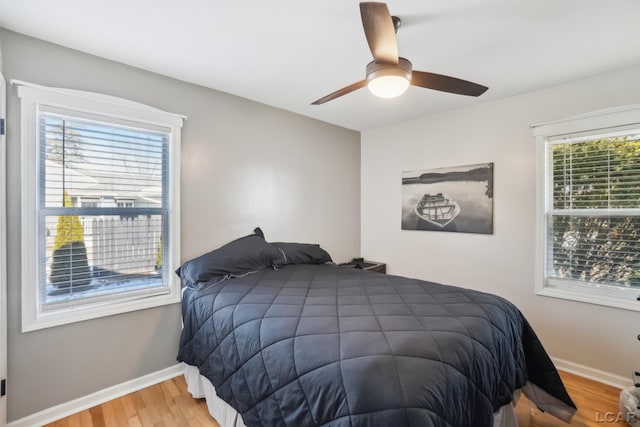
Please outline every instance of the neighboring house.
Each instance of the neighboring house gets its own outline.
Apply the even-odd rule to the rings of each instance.
[[[86,162],[87,168],[77,167],[83,163],[74,162],[72,167],[65,167],[64,172],[65,180],[49,181],[46,192],[46,201],[52,201],[59,200],[62,204],[63,192],[67,193],[71,199],[72,205],[79,208],[136,208],[159,207],[161,203],[161,188],[157,185],[157,180],[145,175],[129,171],[123,172],[123,177],[116,182],[113,178],[113,173],[103,174],[90,169],[92,164]],[[63,170],[61,162],[56,160],[45,160],[47,175],[63,176]],[[136,191],[132,191],[129,182],[137,182]],[[144,186],[142,190],[137,190],[144,181],[148,181],[149,186]]]
[[[119,276],[146,274],[158,266],[157,258],[161,240],[162,225],[160,219],[140,212],[146,208],[161,207],[161,188],[156,185],[157,177],[141,174],[130,170],[122,171],[120,178],[112,172],[99,172],[90,161],[72,163],[73,167],[62,168],[62,162],[57,160],[46,160],[45,164],[47,177],[61,177],[47,180],[45,199],[48,205],[62,206],[64,193],[76,209],[83,228],[88,260],[94,275],[111,275],[117,272]],[[47,241],[45,255],[48,261],[52,259],[57,221],[57,217],[47,217]],[[47,271],[51,263],[47,261]],[[102,212],[94,209],[105,209]],[[114,257],[113,254],[122,254]]]

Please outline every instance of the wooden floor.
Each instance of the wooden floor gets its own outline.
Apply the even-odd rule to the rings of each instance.
[[[92,408],[48,425],[50,427],[83,427],[138,426],[167,427],[172,426],[219,427],[218,423],[209,415],[204,399],[193,399],[186,389],[186,385],[182,377],[178,377]],[[600,427],[605,426],[627,426],[622,422],[609,422],[618,415],[618,402],[620,390],[609,386],[566,373],[560,372],[566,387],[579,409],[573,419],[572,426]],[[568,425],[535,408],[523,395],[515,409],[520,427],[559,427]]]
[[[568,392],[578,409],[572,420],[571,426],[590,427],[601,427],[628,426],[625,422],[614,422],[619,412],[619,401],[620,389],[609,386],[574,375],[563,372],[559,372]],[[542,413],[523,396],[520,399],[516,408],[516,413],[520,427],[556,427],[567,426],[567,424],[546,413]],[[531,407],[535,408],[532,413]]]
[[[184,379],[181,375],[175,378],[108,402],[73,415],[48,425],[52,427],[109,427],[113,426],[160,427],[178,426],[193,427],[219,427],[218,423],[210,416],[204,399],[193,399],[187,389]]]

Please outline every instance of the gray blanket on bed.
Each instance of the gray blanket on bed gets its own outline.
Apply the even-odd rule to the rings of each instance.
[[[219,396],[240,412],[247,426],[345,426],[434,426],[473,427],[492,426],[494,411],[512,401],[513,393],[528,380],[570,406],[574,406],[548,356],[519,310],[503,298],[485,293],[423,281],[325,264],[321,265],[288,265],[279,270],[267,269],[239,278],[229,279],[197,289],[186,288],[183,299],[183,331],[177,360],[196,366],[214,385]]]

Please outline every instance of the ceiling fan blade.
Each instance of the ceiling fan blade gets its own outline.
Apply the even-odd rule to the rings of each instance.
[[[419,71],[414,70],[412,73],[411,85],[417,86],[440,91],[478,97],[488,90],[488,87],[464,80],[448,76],[438,74]]]
[[[357,82],[338,90],[315,101],[310,104],[313,105],[319,105],[337,98],[347,94],[361,88],[367,85],[366,79],[361,81]]]
[[[360,5],[361,16],[365,34],[368,44],[375,61],[393,64],[398,64],[398,55],[397,40],[394,25],[389,11],[385,3],[369,2],[362,2]]]

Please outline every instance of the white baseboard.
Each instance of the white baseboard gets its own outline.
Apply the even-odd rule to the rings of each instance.
[[[159,383],[183,374],[184,368],[184,364],[177,364],[167,368],[121,383],[82,397],[41,411],[23,418],[8,423],[6,427],[26,427],[41,426],[58,420],[125,395]]]
[[[631,377],[631,371],[629,377],[625,377],[596,369],[583,365],[568,361],[563,359],[553,357],[551,358],[557,369],[608,385],[622,389],[634,386]]]

